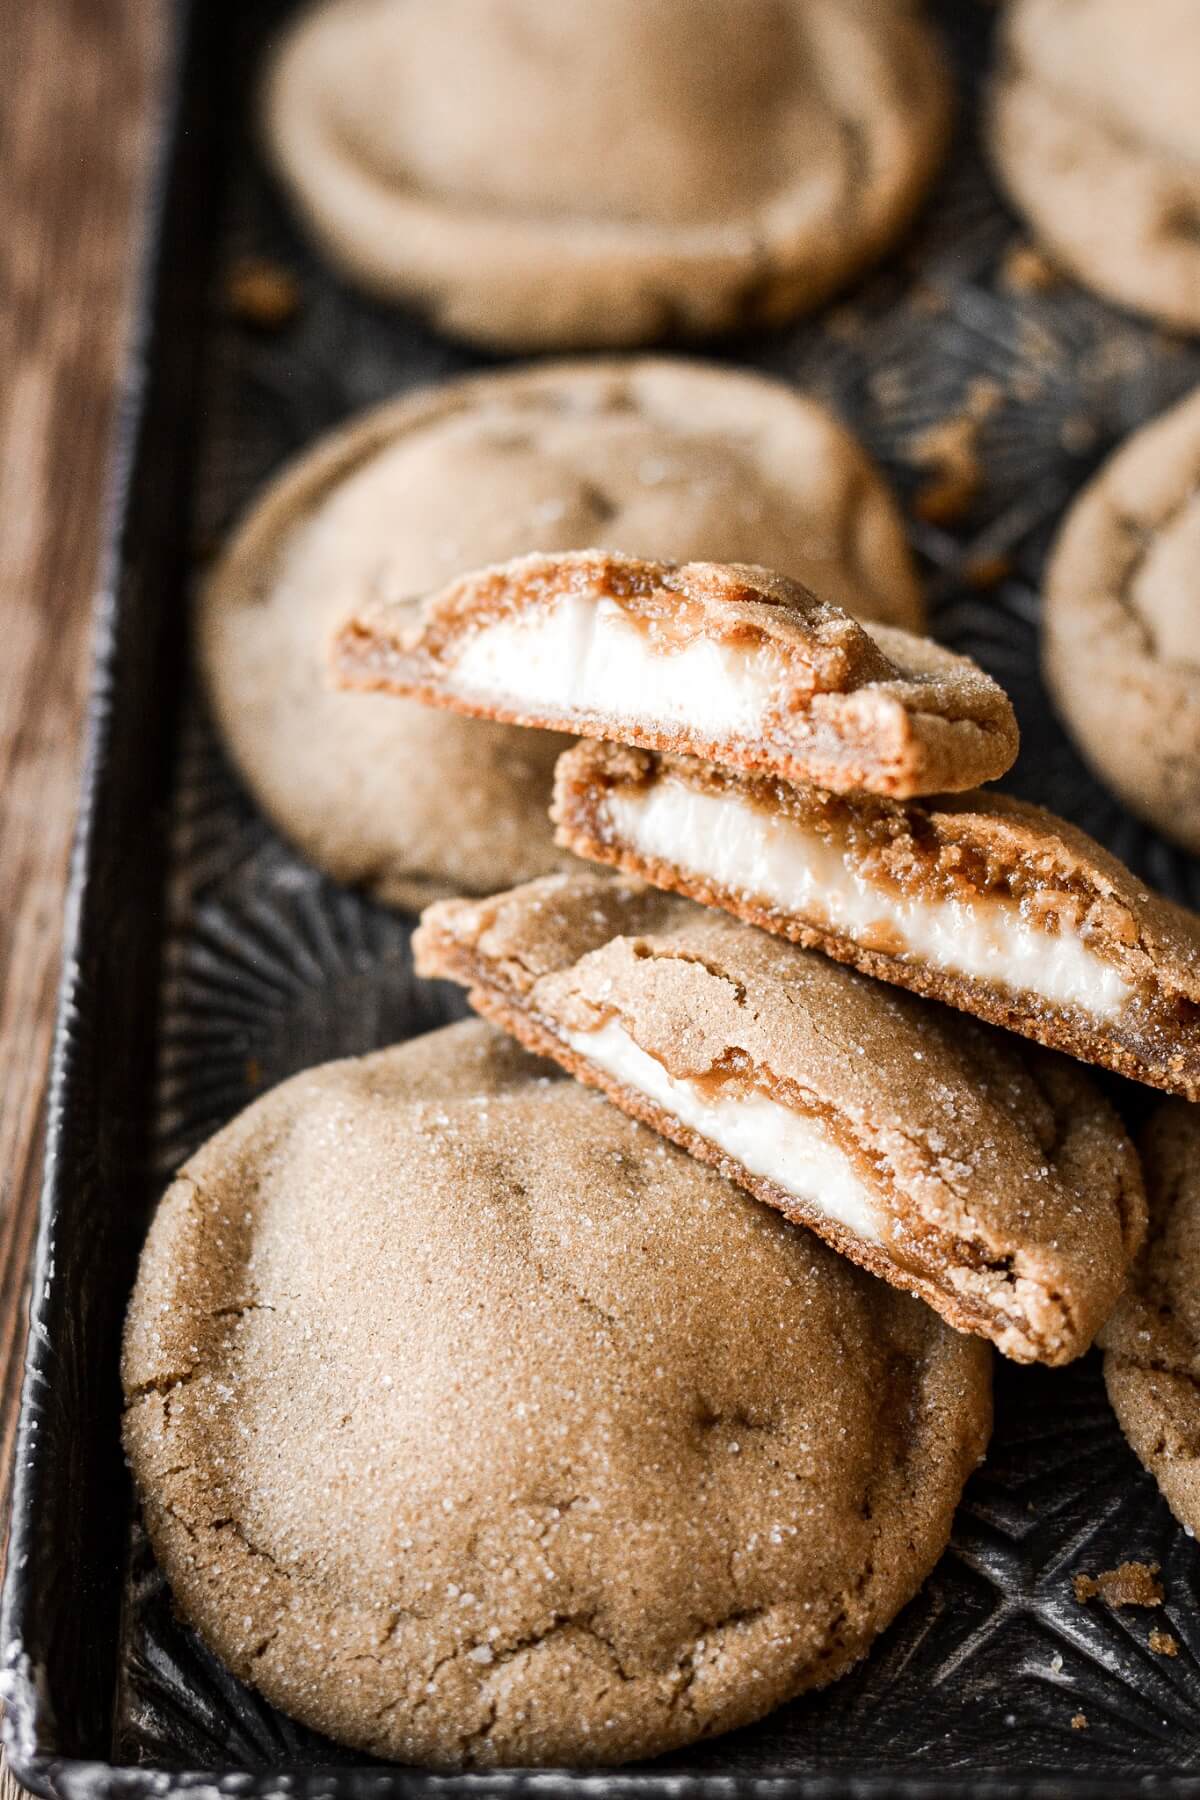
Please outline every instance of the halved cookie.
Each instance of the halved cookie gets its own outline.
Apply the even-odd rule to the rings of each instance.
[[[582,874],[548,878],[486,901],[446,901],[426,911],[414,942],[420,971],[467,985],[473,1006],[649,1124],[885,1279],[918,1294],[959,1329],[981,1335],[1018,1360],[1063,1363],[1085,1350],[1114,1304],[1143,1233],[1145,1209],[1137,1158],[1117,1116],[1077,1065],[879,983],[711,910],[624,880]]]
[[[1047,564],[1043,618],[1043,660],[1046,678],[1059,711],[1087,761],[1130,809],[1195,854],[1200,850],[1200,388],[1121,444],[1070,506]],[[1200,291],[1200,242],[1197,238],[1197,284]]]
[[[1169,1101],[1158,1108],[1142,1136],[1141,1148],[1149,1206],[1149,1233],[1127,1291],[1102,1332],[1105,1383],[1118,1420],[1135,1453],[1154,1476],[1174,1514],[1191,1532],[1200,1532],[1200,1109]]]
[[[647,1756],[747,1723],[800,1692],[830,1682],[864,1654],[941,1556],[963,1483],[982,1455],[990,1424],[990,1354],[891,1291],[489,1027],[472,1021],[364,1058],[313,1069],[267,1093],[191,1158],[163,1200],[149,1233],[128,1315],[123,1355],[124,1438],[152,1544],[181,1611],[236,1674],[308,1725],[382,1757],[449,1767],[612,1762]]]
[[[488,344],[517,347],[629,345],[784,319],[814,306],[892,243],[922,198],[945,142],[950,88],[934,35],[911,0],[588,0],[325,0],[285,33],[271,62],[263,98],[267,147],[298,208],[332,262],[379,295],[417,302],[447,329]]]
[[[1187,1098],[1200,1099],[1200,919],[1147,890],[1118,860],[1073,826],[1038,807],[987,791],[902,803],[870,796],[840,796],[767,778],[737,774],[694,760],[589,741],[565,753],[558,765],[553,813],[564,848],[735,914],[750,923],[1095,1064]]]
[[[1006,10],[993,93],[991,137],[998,174],[1048,247],[1078,278],[1104,295],[1180,329],[1200,331],[1200,8],[1191,0],[1015,0]]]
[[[268,487],[237,531],[200,596],[197,625],[200,655],[217,721],[251,789],[281,830],[336,879],[362,883],[385,902],[416,907],[445,892],[484,892],[561,867],[546,818],[554,760],[564,740],[398,702],[339,695],[329,682],[326,646],[337,621],[371,597],[421,592],[483,562],[537,549],[564,550],[597,543],[650,556],[740,558],[758,553],[858,614],[920,629],[920,595],[897,509],[869,458],[825,409],[778,382],[699,363],[649,358],[558,364],[454,381],[369,411],[317,445]]]
[[[367,602],[334,638],[335,667],[344,686],[417,698],[464,714],[707,757],[731,767],[762,770],[829,788],[905,795],[969,787],[1002,774],[1015,758],[1019,734],[1008,697],[980,668],[928,640],[880,625],[870,630],[790,579],[753,565],[655,562],[593,550],[556,556],[532,555],[466,575],[431,596]]]

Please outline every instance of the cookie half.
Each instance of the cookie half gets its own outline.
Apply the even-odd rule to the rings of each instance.
[[[844,796],[611,744],[583,742],[564,754],[557,768],[554,812],[561,846],[736,915],[747,922],[1082,1059],[1167,1091],[1200,1100],[1200,918],[1152,893],[1100,845],[1042,808],[987,791],[905,803],[867,796]]]
[[[811,781],[827,789],[907,795],[973,786],[1003,773],[1015,758],[1019,736],[1009,698],[977,665],[925,639],[880,625],[870,630],[791,579],[752,565],[655,562],[593,550],[556,556],[532,555],[462,577],[431,596],[367,603],[341,627],[334,640],[335,671],[344,686],[405,696],[474,716],[707,757],[729,767],[770,771],[786,779]]]
[[[482,563],[537,549],[564,550],[596,543],[652,556],[738,558],[760,554],[856,613],[919,629],[922,603],[898,513],[870,459],[824,409],[778,382],[695,363],[648,358],[560,364],[450,382],[366,413],[307,453],[267,488],[232,540],[199,598],[197,644],[217,722],[249,786],[281,830],[338,880],[361,883],[386,902],[415,907],[443,893],[489,891],[560,867],[546,819],[554,759],[565,741],[395,701],[347,697],[333,690],[327,667],[328,637],[345,614],[371,598],[424,591]]]
[[[1043,659],[1046,678],[1059,711],[1087,760],[1128,807],[1183,847],[1200,854],[1200,466],[1200,389],[1135,434],[1115,452],[1070,508],[1048,563],[1043,616]],[[1200,244],[1197,240],[1197,278],[1200,285]]]
[[[1154,1114],[1140,1142],[1151,1218],[1147,1240],[1128,1289],[1103,1331],[1105,1385],[1121,1426],[1137,1456],[1152,1474],[1176,1517],[1192,1532],[1200,1531],[1200,1111],[1179,1102],[1166,1102]]]
[[[306,1724],[376,1755],[445,1767],[612,1762],[650,1755],[739,1725],[846,1670],[912,1595],[943,1550],[963,1482],[984,1451],[990,1416],[989,1357],[906,1297],[895,1294],[489,1027],[473,1021],[362,1059],[312,1070],[268,1093],[192,1158],[165,1197],[150,1231],[126,1325],[124,1436],[152,1543],[183,1614],[236,1674]]]
[[[814,306],[887,248],[907,224],[942,155],[949,113],[949,81],[934,36],[911,0],[673,0],[590,0],[324,0],[285,33],[268,69],[262,107],[268,151],[299,212],[332,262],[375,293],[416,303],[448,330],[489,345],[522,348],[617,346],[781,321]]]
[[[1200,329],[1200,15],[1192,0],[1014,0],[1006,11],[993,94],[990,132],[995,164],[1010,193],[1055,256],[1086,284],[1115,301],[1186,332]]]
[[[710,909],[623,880],[582,875],[551,877],[488,901],[445,901],[426,912],[414,941],[419,969],[467,985],[473,1006],[649,1124],[884,1279],[919,1295],[961,1331],[983,1335],[1016,1360],[1063,1363],[1086,1350],[1120,1292],[1145,1226],[1138,1159],[1115,1113],[1077,1065],[888,987]]]

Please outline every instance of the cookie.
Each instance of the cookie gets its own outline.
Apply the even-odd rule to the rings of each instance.
[[[150,1231],[125,1329],[124,1435],[152,1544],[182,1612],[237,1676],[306,1724],[377,1755],[443,1767],[609,1762],[648,1755],[740,1725],[848,1668],[914,1592],[944,1548],[961,1486],[985,1448],[991,1403],[988,1356],[906,1297],[893,1293],[487,1026],[472,1021],[361,1059],[317,1068],[272,1090],[192,1157],[164,1199]]]
[[[1136,1455],[1154,1476],[1174,1515],[1192,1532],[1200,1531],[1200,1111],[1174,1100],[1162,1104],[1147,1125],[1141,1144],[1150,1214],[1148,1237],[1127,1292],[1103,1331],[1105,1385],[1121,1426]]]
[[[414,942],[420,972],[464,984],[474,1007],[641,1119],[885,1280],[919,1295],[959,1330],[987,1337],[1014,1360],[1064,1363],[1085,1350],[1112,1308],[1144,1231],[1145,1208],[1137,1159],[1118,1118],[1078,1065],[877,982],[717,912],[621,879],[581,874],[550,877],[487,901],[444,901],[426,911]]]
[[[920,202],[944,148],[949,109],[948,79],[934,36],[911,0],[713,0],[595,0],[585,7],[546,0],[330,0],[313,8],[283,37],[267,72],[262,107],[267,148],[299,214],[330,261],[375,294],[416,303],[449,331],[494,347],[531,348],[633,345],[782,321],[815,306],[893,244]]]
[[[429,596],[366,602],[336,633],[332,654],[340,683],[369,692],[389,692],[474,716],[707,757],[729,767],[770,771],[787,780],[809,780],[829,789],[907,795],[968,787],[1003,773],[1017,755],[1018,731],[1009,698],[977,665],[925,639],[882,625],[867,629],[793,580],[753,565],[655,562],[593,550],[554,556],[534,554],[462,577]]]
[[[331,690],[326,667],[327,637],[344,613],[373,595],[419,592],[491,558],[598,543],[655,556],[747,557],[754,548],[857,613],[920,629],[922,604],[898,514],[870,460],[825,410],[777,382],[694,363],[646,358],[548,366],[452,382],[367,413],[305,455],[268,488],[232,541],[200,599],[198,643],[216,718],[249,786],[281,830],[338,880],[361,883],[386,902],[415,908],[439,894],[488,891],[559,867],[546,817],[554,760],[564,741],[394,701],[348,698]]]
[[[560,844],[575,853],[733,913],[748,922],[1082,1059],[1176,1094],[1200,1101],[1200,918],[1157,896],[1087,835],[1038,807],[988,791],[903,803],[867,796],[843,797],[766,778],[737,775],[706,763],[587,741],[566,752],[558,765],[554,810]]]
[[[1137,432],[1112,455],[1069,510],[1048,563],[1043,616],[1043,662],[1046,679],[1060,714],[1089,764],[1131,810],[1193,853],[1200,853],[1200,613],[1196,572],[1200,562],[1200,388],[1171,410]]]
[[[1200,22],[1193,0],[1013,0],[1006,12],[992,97],[990,137],[998,175],[1054,257],[1087,285],[1114,301],[1185,331],[1200,331]]]

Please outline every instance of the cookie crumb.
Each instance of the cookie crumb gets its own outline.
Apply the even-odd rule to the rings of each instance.
[[[1169,1632],[1156,1629],[1150,1631],[1148,1639],[1149,1647],[1155,1654],[1173,1658],[1178,1655],[1179,1645],[1175,1637]]]
[[[287,269],[261,258],[244,257],[237,260],[228,271],[225,282],[225,298],[228,309],[239,320],[265,330],[279,330],[292,321],[300,309],[301,293],[298,281]]]
[[[1070,1722],[1072,1730],[1084,1730],[1088,1729],[1089,1723],[1087,1716],[1081,1712],[1073,1715]]]
[[[1082,1573],[1072,1578],[1075,1600],[1082,1605],[1097,1596],[1113,1607],[1153,1607],[1162,1603],[1164,1596],[1162,1584],[1156,1578],[1160,1565],[1129,1561],[1112,1570],[1102,1571],[1095,1577]]]
[[[1013,245],[1005,257],[1002,268],[1002,279],[1009,290],[1019,294],[1038,294],[1048,292],[1061,285],[1062,279],[1061,273],[1039,248],[1032,243],[1021,241]]]
[[[965,580],[970,586],[979,590],[987,590],[997,585],[1011,575],[1013,566],[1011,557],[1003,554],[977,556],[964,564],[962,572]]]
[[[916,433],[908,442],[908,454],[916,466],[930,470],[930,478],[920,487],[913,501],[917,517],[930,524],[953,524],[966,515],[983,485],[983,470],[977,451],[978,431],[1003,401],[1003,389],[991,378],[978,378],[970,383],[961,410]]]

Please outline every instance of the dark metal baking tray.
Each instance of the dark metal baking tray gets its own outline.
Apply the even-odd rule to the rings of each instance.
[[[290,453],[366,402],[475,366],[483,359],[343,287],[299,241],[260,165],[248,125],[254,68],[284,9],[270,0],[210,0],[179,10],[141,308],[116,463],[110,561],[99,605],[89,748],[73,874],[2,1627],[9,1762],[21,1780],[45,1795],[278,1794],[360,1800],[393,1794],[713,1796],[1200,1794],[1200,1557],[1126,1447],[1107,1406],[1095,1356],[1062,1373],[998,1367],[996,1440],[961,1507],[952,1546],[923,1591],[854,1674],[747,1731],[631,1771],[436,1778],[360,1759],[290,1723],[231,1678],[177,1620],[138,1527],[119,1451],[117,1357],[122,1313],[153,1197],[176,1162],[263,1087],[308,1064],[413,1034],[458,1014],[458,996],[412,978],[408,922],[326,882],[276,838],[229,772],[191,683],[184,626],[190,580],[256,487]],[[1200,379],[1200,352],[1104,307],[1066,282],[1046,291],[1013,281],[1014,223],[1001,207],[978,152],[976,100],[993,17],[982,0],[943,0],[939,10],[964,95],[958,144],[916,236],[883,270],[819,319],[718,347],[716,355],[773,372],[828,397],[883,460],[919,517],[931,427],[962,417],[983,478],[953,524],[914,523],[940,637],[977,655],[1014,693],[1025,745],[1010,784],[1076,819],[1178,900],[1200,903],[1200,867],[1140,827],[1090,779],[1052,717],[1036,672],[1037,582],[1048,539],[1063,505],[1118,437]],[[278,260],[297,275],[303,302],[295,322],[272,334],[228,313],[220,272],[246,252]],[[1131,1558],[1160,1563],[1167,1599],[1156,1613],[1077,1604],[1070,1577]],[[1149,1650],[1151,1626],[1178,1640],[1174,1659]]]

